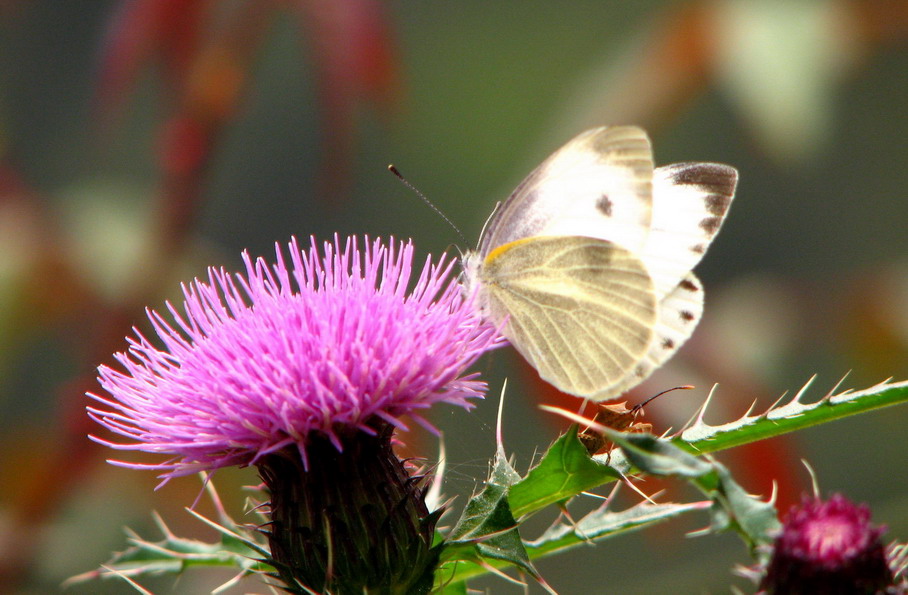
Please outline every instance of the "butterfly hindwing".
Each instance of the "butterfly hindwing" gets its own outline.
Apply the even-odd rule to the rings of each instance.
[[[641,256],[653,277],[657,294],[660,298],[675,288],[687,272],[691,270],[700,261],[725,218],[733,197],[737,180],[737,170],[726,165],[710,163],[679,163],[657,168],[654,173],[653,186],[653,213],[651,230]]]
[[[521,354],[536,368],[541,377],[561,390],[578,396],[593,397],[620,380],[649,349],[656,320],[656,304],[651,280],[641,261],[628,251],[604,240],[579,236],[553,236],[514,242],[495,250],[484,262],[480,276],[487,302],[486,307],[491,319],[498,324],[506,320],[504,333]]]
[[[653,339],[644,357],[639,360],[630,373],[608,389],[609,396],[614,396],[632,388],[642,382],[674,355],[683,344],[689,339],[702,316],[704,301],[702,285],[695,275],[689,271],[675,289],[662,299],[658,306],[658,317],[653,330]]]

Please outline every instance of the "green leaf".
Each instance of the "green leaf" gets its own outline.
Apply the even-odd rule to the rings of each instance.
[[[148,541],[131,532],[129,539],[132,545],[124,551],[117,553],[99,569],[70,578],[65,584],[77,584],[100,578],[119,577],[139,577],[166,574],[178,575],[190,567],[233,567],[246,574],[274,571],[272,567],[261,561],[263,550],[253,542],[234,534],[222,534],[222,541],[210,543],[175,536],[162,525],[166,539],[154,542]]]
[[[715,531],[729,529],[737,532],[748,546],[752,554],[760,559],[765,551],[758,546],[771,544],[776,533],[781,527],[773,502],[767,502],[750,495],[738,484],[733,480],[727,468],[714,460],[712,464],[714,469],[709,480],[696,482],[699,486],[714,502],[711,512]]]
[[[512,515],[508,500],[509,487],[521,478],[505,458],[500,448],[497,453],[490,477],[481,493],[472,497],[466,506],[461,518],[453,529],[441,553],[441,562],[464,561],[479,563],[484,559],[501,560],[517,566],[537,578],[539,574],[532,565],[525,549],[518,530],[518,524]]]
[[[626,457],[636,468],[651,475],[662,476],[676,476],[688,479],[714,502],[711,508],[712,522],[711,532],[733,530],[739,533],[753,553],[759,545],[770,543],[774,532],[780,527],[774,506],[748,494],[733,479],[727,468],[714,460],[706,461],[693,456],[666,440],[647,434],[614,432],[609,430],[607,434],[610,439],[620,446]]]
[[[442,582],[442,584],[438,584],[432,592],[435,595],[467,595],[468,591],[465,581],[460,581],[458,582]],[[440,578],[437,573],[436,578],[437,583],[439,578]]]
[[[511,488],[509,498],[511,509],[516,517],[521,518],[548,505],[563,501],[579,493],[620,477],[615,470],[604,464],[592,460],[586,450],[577,438],[577,426],[572,426],[567,432],[556,440],[545,453],[539,463],[520,481]]]
[[[810,380],[789,403],[774,407],[759,415],[745,415],[740,419],[720,425],[712,426],[699,419],[690,427],[684,430],[679,437],[673,439],[673,443],[690,452],[703,453],[714,452],[792,432],[801,429],[894,405],[908,402],[908,382],[890,383],[884,382],[863,391],[846,390],[836,395],[830,393],[814,403],[802,403],[801,398],[814,380]]]
[[[696,478],[702,476],[711,470],[710,464],[682,450],[668,441],[659,439],[651,434],[639,433],[623,433],[606,429],[605,434],[616,444],[620,446],[628,462],[641,471],[654,475],[673,475],[689,478]]]
[[[539,539],[526,543],[531,558],[536,558],[548,554],[566,550],[579,545],[640,529],[674,518],[691,511],[704,509],[709,503],[703,502],[684,504],[669,503],[665,504],[654,504],[643,502],[627,510],[616,512],[601,508],[588,514],[576,524],[560,523],[549,528]]]

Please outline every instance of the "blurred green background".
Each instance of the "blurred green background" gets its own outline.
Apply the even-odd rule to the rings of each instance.
[[[102,463],[117,454],[89,443],[85,390],[97,390],[93,369],[123,347],[131,326],[144,326],[144,307],[179,299],[179,284],[215,265],[238,269],[242,250],[266,256],[292,235],[330,238],[334,233],[412,238],[422,256],[472,247],[488,214],[537,163],[583,129],[604,124],[639,124],[651,132],[657,164],[691,160],[728,162],[740,170],[740,186],[727,222],[698,271],[708,293],[704,321],[681,355],[628,397],[633,403],[668,386],[691,383],[698,389],[654,401],[646,416],[660,431],[683,426],[716,382],[720,383],[706,420],[719,424],[741,415],[755,399],[762,408],[819,374],[810,396],[819,398],[850,370],[843,387],[861,388],[908,372],[908,3],[804,0],[497,2],[250,1],[152,0],[80,2],[0,0],[0,593],[53,593],[65,578],[96,567],[124,545],[124,525],[155,538],[150,511],[158,509],[177,533],[214,538],[183,511],[199,493],[198,480],[177,481],[154,493],[154,474],[118,469]],[[784,507],[811,485],[802,458],[816,470],[821,488],[869,503],[891,539],[908,540],[907,412],[890,409],[719,456],[751,492],[769,495],[775,481]],[[559,593],[728,593],[734,564],[749,564],[746,550],[734,537],[686,538],[683,533],[708,523],[705,517],[581,549],[540,563],[540,571]],[[455,511],[486,474],[501,381],[510,378],[503,425],[505,444],[521,471],[567,424],[537,410],[538,402],[577,406],[552,394],[505,349],[480,362],[491,396],[472,413],[437,409],[432,420],[443,430],[448,454],[447,494],[458,495]],[[231,575],[198,572],[143,583],[157,593],[203,593]],[[243,513],[240,485],[257,483],[253,472],[229,470],[215,482],[237,518]],[[468,244],[385,170],[391,161],[464,231]],[[404,438],[414,453],[435,460],[437,439],[416,430]],[[109,581],[71,587],[71,593],[130,593],[125,582]],[[498,578],[476,583],[494,593],[523,592]],[[253,580],[227,592],[266,591]]]

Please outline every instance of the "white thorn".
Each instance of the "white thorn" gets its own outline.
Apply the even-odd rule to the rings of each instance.
[[[438,463],[431,483],[430,488],[426,494],[425,502],[430,511],[438,510],[441,497],[442,484],[444,475],[446,468],[446,451],[442,432],[439,437],[439,450]]]
[[[477,563],[487,571],[513,584],[526,586],[526,583],[508,575],[501,570],[484,561],[481,561]]]
[[[851,370],[847,371],[843,376],[830,390],[828,394],[831,395],[835,393],[851,372]]]
[[[817,477],[815,471],[806,459],[801,459],[801,462],[805,467],[811,478],[813,494],[816,499],[820,499],[820,494]]]
[[[745,418],[752,414],[754,410],[757,403],[757,399],[754,399],[753,401],[744,415]]]
[[[613,500],[620,488],[622,484],[621,482],[615,482],[614,486],[599,508],[599,510],[606,510]]]
[[[687,421],[683,424],[679,435],[684,433],[684,432],[692,427],[697,416],[698,412],[696,412],[691,416],[689,417]]]
[[[707,408],[719,384],[714,384],[707,397],[700,409],[696,417],[696,422],[695,420],[694,425],[706,425],[704,421],[703,421],[705,414]]]
[[[645,499],[645,500],[654,505],[657,503],[651,499],[648,495],[634,485],[627,476],[619,471],[621,477],[623,482]]]
[[[805,384],[798,392],[792,400],[791,403],[796,403],[800,402],[801,398],[806,392],[816,379],[818,375],[814,374]]]
[[[787,395],[789,391],[785,391],[781,396],[777,398],[775,402],[763,413],[758,417],[763,418],[768,418],[768,415],[777,408],[777,407]]]
[[[500,395],[496,426],[496,443],[498,448],[503,450],[502,423],[504,398],[507,384],[507,378],[505,378]]]
[[[539,408],[544,411],[550,412],[563,417],[573,422],[585,425],[597,431],[602,431],[606,428],[593,420],[576,413],[558,407],[541,404]]]

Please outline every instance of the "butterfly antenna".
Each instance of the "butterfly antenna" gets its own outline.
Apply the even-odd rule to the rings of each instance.
[[[667,389],[662,391],[651,397],[650,397],[643,402],[634,406],[631,410],[634,414],[641,410],[649,403],[655,399],[667,393],[677,390],[688,390],[696,388],[692,385],[683,385]]]
[[[394,175],[407,187],[411,190],[426,204],[448,224],[457,234],[465,246],[467,242],[465,237],[459,228],[437,207],[420,191],[403,176],[393,164],[388,164],[388,170]]]

